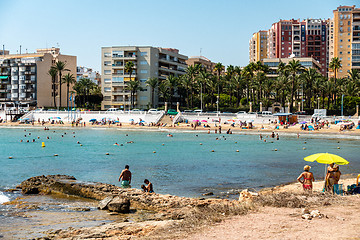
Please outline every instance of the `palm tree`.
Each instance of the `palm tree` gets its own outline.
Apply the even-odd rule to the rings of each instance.
[[[295,60],[295,59],[291,61],[286,65],[286,71],[290,72],[289,73],[289,79],[291,83],[291,88],[290,107],[290,112],[294,111],[293,110],[293,107],[294,97],[296,90],[298,76],[304,71],[304,67],[301,65],[299,60]]]
[[[154,77],[152,78],[150,78],[145,82],[147,86],[149,86],[151,88],[152,96],[152,105],[154,109],[155,107],[154,103],[155,101],[155,89],[158,85],[159,83],[159,79]]]
[[[52,89],[53,101],[55,109],[57,107],[56,104],[56,83],[57,69],[55,67],[51,67],[48,72],[49,76],[50,75],[52,79]]]
[[[174,76],[175,75],[169,75],[166,79],[166,84],[169,88],[170,92],[170,105],[172,108],[173,98],[175,94],[175,89],[177,88],[178,84],[179,78]]]
[[[129,73],[130,81],[132,81],[131,76],[133,72],[135,64],[134,66],[134,63],[131,61],[130,61],[126,63],[124,68],[125,70],[125,72]]]
[[[349,81],[354,82],[357,88],[357,90],[360,90],[360,71],[356,69],[351,69],[349,73],[349,77],[348,75]],[[358,91],[353,95],[359,96],[360,91]]]
[[[307,68],[301,76],[301,78],[303,86],[303,92],[305,92],[306,98],[307,106],[310,107],[311,101],[312,96],[313,98],[313,83],[320,79],[322,76],[317,70],[313,68],[309,68],[308,70]]]
[[[67,88],[67,110],[69,107],[69,98],[70,84],[72,84],[76,83],[75,76],[74,78],[73,74],[68,73],[63,77],[62,82],[66,84]]]
[[[218,79],[217,84],[217,96],[219,102],[220,92],[220,80],[221,74],[224,69],[224,65],[223,67],[222,63],[218,62],[214,67],[213,72],[214,70],[217,74],[218,78],[217,81]]]
[[[60,102],[59,104],[61,108],[62,100],[62,80],[61,82],[62,78],[62,71],[65,70],[66,62],[65,62],[60,61],[56,62],[55,66],[54,66],[57,70],[59,74],[59,92]]]
[[[193,65],[192,67],[192,65],[188,66],[186,70],[186,74],[188,77],[190,81],[190,86],[189,84],[191,97],[191,101],[190,105],[192,109],[193,105],[193,97],[194,93],[193,92],[193,88],[195,81],[196,76],[198,73],[201,65],[197,64]]]
[[[168,99],[169,93],[169,89],[166,83],[163,81],[162,83],[161,81],[158,87],[159,94],[161,95],[165,103]]]
[[[331,61],[329,65],[329,67],[334,73],[334,84],[336,88],[337,85],[337,71],[342,68],[341,63],[341,59],[340,61],[338,57],[337,57],[334,57]],[[334,92],[334,99],[336,105],[336,92]]]
[[[91,89],[92,89],[97,85],[89,79],[85,78],[81,78],[78,82],[77,81],[73,87],[74,91],[75,89],[76,95],[79,99],[80,97],[80,105],[85,107],[86,104],[84,103],[88,102],[88,97],[90,94]],[[81,100],[83,100],[82,104],[81,101]]]
[[[132,110],[134,106],[134,100],[135,94],[137,91],[142,89],[140,85],[140,81],[138,80],[131,80],[126,83],[127,85],[127,90],[128,88],[131,92],[131,106]]]

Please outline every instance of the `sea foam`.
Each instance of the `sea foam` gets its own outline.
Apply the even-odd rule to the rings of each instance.
[[[7,197],[4,193],[0,192],[0,204],[2,204],[6,202],[10,201],[9,197]]]

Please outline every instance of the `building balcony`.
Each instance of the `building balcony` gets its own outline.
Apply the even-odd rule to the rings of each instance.
[[[0,93],[10,93],[11,91],[11,89],[0,89]]]
[[[127,90],[125,91],[112,91],[112,95],[130,95],[131,93],[132,92]]]
[[[24,92],[31,93],[35,91],[35,89],[33,88],[28,88],[27,90],[26,88]]]
[[[24,83],[27,84],[34,84],[35,82],[35,80],[25,80]]]
[[[24,74],[27,75],[35,74],[35,72],[33,71],[25,71]]]
[[[113,105],[120,105],[118,106],[125,105],[131,105],[131,101],[130,99],[127,101],[114,100],[110,103]],[[134,105],[137,105],[137,101],[134,101]]]
[[[0,101],[10,101],[12,99],[10,98],[0,98]]]
[[[4,75],[2,76],[6,75],[10,75],[10,71],[4,71],[6,72],[1,72],[0,75]]]

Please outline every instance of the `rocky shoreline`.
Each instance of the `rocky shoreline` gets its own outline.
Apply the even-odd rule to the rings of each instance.
[[[99,201],[99,208],[107,211],[130,214],[135,211],[144,210],[154,211],[154,212],[141,222],[115,222],[95,227],[75,229],[71,228],[58,230],[46,233],[49,235],[44,239],[86,239],[90,238],[125,239],[150,238],[156,238],[157,234],[174,228],[181,225],[182,228],[189,228],[194,225],[198,224],[202,221],[217,221],[224,216],[244,214],[253,207],[251,202],[240,202],[236,200],[232,201],[225,199],[198,199],[151,193],[145,193],[138,189],[124,189],[110,184],[82,182],[77,180],[74,176],[60,175],[49,175],[47,176],[38,176],[30,178],[22,182],[17,188],[20,188],[23,194],[63,194],[85,198],[93,199]]]

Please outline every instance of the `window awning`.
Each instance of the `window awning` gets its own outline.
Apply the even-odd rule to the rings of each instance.
[[[0,79],[7,79],[9,77],[7,76],[0,76]]]

